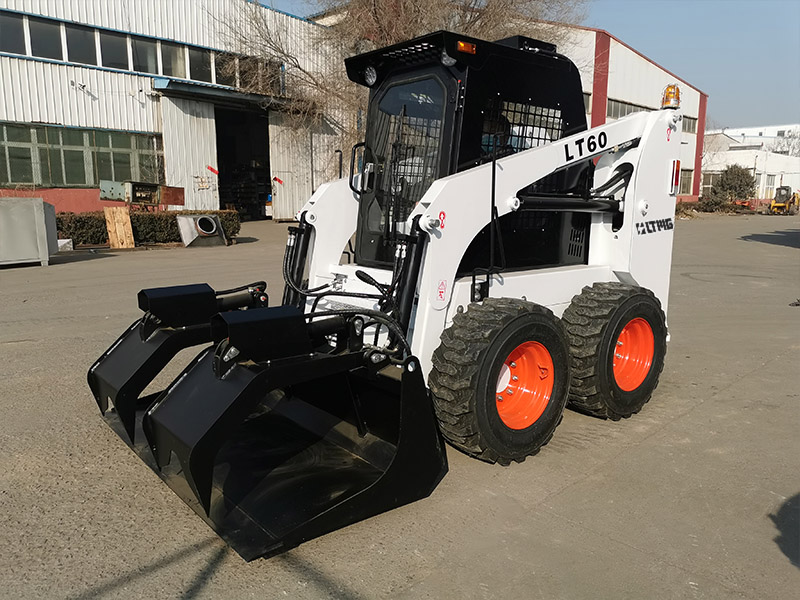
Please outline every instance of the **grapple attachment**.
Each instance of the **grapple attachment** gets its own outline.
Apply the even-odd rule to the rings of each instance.
[[[186,502],[246,560],[276,554],[312,538],[429,495],[447,471],[446,455],[417,358],[394,363],[382,352],[363,348],[361,319],[336,317],[309,325],[298,308],[285,306],[223,313],[211,318],[211,332],[217,346],[206,348],[148,408],[138,407],[135,422],[147,443],[129,444]]]
[[[134,442],[136,409],[148,406],[157,397],[158,393],[143,397],[139,396],[177,353],[183,349],[212,341],[210,320],[219,310],[266,304],[265,283],[259,282],[233,290],[216,292],[206,284],[197,284],[140,290],[138,297],[139,306],[146,314],[132,324],[90,368],[86,378],[103,415],[112,404],[130,440]]]

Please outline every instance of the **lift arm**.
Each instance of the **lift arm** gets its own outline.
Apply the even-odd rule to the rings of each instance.
[[[670,189],[671,170],[680,152],[680,111],[662,110],[649,113],[639,113],[556,141],[546,146],[526,150],[497,160],[495,192],[498,218],[520,208],[518,192],[530,184],[579,161],[601,156],[596,175],[595,188],[611,177],[616,167],[624,163],[633,164],[632,180],[623,199],[624,223],[622,230],[612,232],[610,223],[605,229],[610,239],[606,254],[595,263],[607,265],[612,269],[630,273],[633,269],[629,261],[636,249],[631,246],[636,235],[635,223],[660,206],[658,217],[671,219],[674,215],[674,190]],[[445,327],[445,310],[450,304],[458,266],[466,248],[491,219],[490,197],[493,165],[487,164],[435,181],[408,219],[419,217],[421,225],[430,235],[419,286],[419,302],[411,348],[426,366],[430,348],[438,344],[438,335]],[[659,279],[649,286],[666,303],[669,278],[656,269]],[[668,272],[671,236],[667,248],[662,247],[653,252],[665,255]]]

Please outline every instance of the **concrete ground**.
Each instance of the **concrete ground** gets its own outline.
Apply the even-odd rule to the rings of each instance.
[[[0,268],[0,570],[0,597],[7,598],[541,598],[791,598],[800,595],[800,308],[789,305],[800,297],[800,217],[753,216],[680,220],[676,227],[670,320],[672,338],[660,386],[642,413],[621,423],[606,422],[568,411],[552,442],[535,458],[509,468],[485,465],[449,448],[450,472],[430,498],[322,537],[276,558],[245,563],[219,540],[104,424],[84,380],[89,365],[138,314],[134,295],[141,288],[206,280],[218,289],[266,277],[273,284],[273,299],[280,298],[279,267],[286,226],[266,222],[244,224],[241,243],[228,248],[82,253],[54,258],[51,267]]]

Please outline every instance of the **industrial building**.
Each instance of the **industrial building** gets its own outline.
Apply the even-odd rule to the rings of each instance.
[[[678,83],[681,91],[681,107],[684,115],[681,160],[681,176],[678,201],[696,201],[701,193],[702,134],[705,124],[708,95],[682,78],[666,69],[606,31],[593,28],[577,26],[560,26],[563,30],[558,49],[575,63],[581,74],[589,127],[594,127],[638,111],[656,110],[660,108],[661,92],[669,83]]]
[[[780,137],[762,134],[770,128],[752,128],[756,134],[761,131],[762,135],[741,134],[741,129],[731,133],[723,132],[709,133],[705,136],[701,195],[708,193],[723,171],[729,166],[738,165],[751,171],[755,178],[756,188],[754,199],[758,201],[756,205],[766,203],[774,198],[776,188],[789,185],[793,191],[800,191],[800,157],[772,151],[772,139]],[[779,130],[773,127],[773,131],[789,131],[789,128]]]
[[[725,128],[717,130],[709,130],[706,134],[711,134],[722,133],[742,144],[756,144],[764,147],[768,147],[780,142],[791,136],[800,136],[800,123],[792,124],[774,125],[734,128]]]
[[[0,195],[36,195],[63,211],[86,211],[100,208],[100,180],[154,182],[183,189],[183,206],[188,209],[235,208],[246,214],[260,215],[270,194],[284,201],[284,188],[294,191],[295,197],[275,206],[288,209],[276,216],[293,218],[292,206],[307,199],[313,186],[309,157],[297,152],[277,109],[280,99],[239,93],[235,72],[219,68],[237,47],[233,31],[247,27],[253,10],[258,10],[296,46],[292,49],[300,55],[312,56],[314,23],[240,0],[140,0],[133,3],[116,0],[66,0],[62,2],[1,0],[0,9],[0,185]],[[234,58],[234,66],[248,57]]]
[[[322,60],[317,33],[323,25],[243,0],[64,0],[0,0],[0,196],[40,196],[61,211],[88,212],[109,203],[100,198],[100,181],[136,181],[158,183],[182,189],[182,208],[198,210],[232,208],[253,216],[262,215],[270,196],[274,218],[291,219],[319,184],[335,172],[337,143],[334,133],[323,128],[300,140],[283,118],[281,99],[287,90],[277,88],[273,97],[242,93],[237,66],[250,59],[243,55],[231,32],[247,28],[254,9],[291,44],[293,52],[311,66]],[[684,127],[680,199],[697,199],[700,193],[701,146],[697,141],[697,131],[703,132],[707,95],[603,30],[569,26],[565,42],[558,48],[580,68],[590,127],[635,111],[657,109],[666,84],[681,82]],[[283,69],[283,65],[265,64],[263,68]]]

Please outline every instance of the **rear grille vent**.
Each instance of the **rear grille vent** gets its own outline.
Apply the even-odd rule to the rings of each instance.
[[[568,255],[578,258],[582,258],[585,254],[586,228],[578,228],[572,227],[570,234],[567,250]]]

